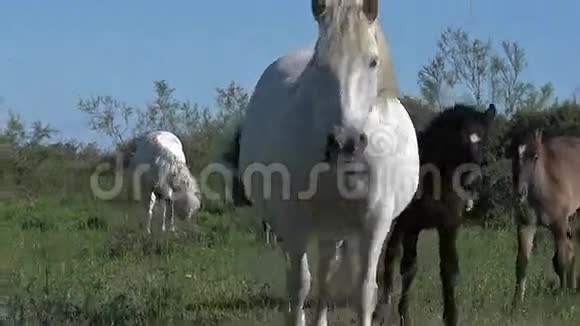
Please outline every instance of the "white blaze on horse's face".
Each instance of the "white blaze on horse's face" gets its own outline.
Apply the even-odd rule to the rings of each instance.
[[[481,141],[481,137],[476,133],[472,133],[469,137],[471,143],[475,144],[480,142]]]
[[[342,0],[326,0],[322,6],[324,10],[319,16],[315,14],[319,27],[319,36],[316,46],[314,57],[314,62],[319,74],[324,74],[322,78],[329,81],[330,88],[322,95],[332,99],[326,102],[335,108],[323,107],[320,113],[328,116],[331,109],[339,110],[337,123],[344,125],[357,125],[359,121],[364,121],[378,94],[378,83],[380,68],[379,46],[375,34],[375,17],[367,13],[364,4],[357,4]]]
[[[526,145],[519,145],[518,148],[518,153],[520,158],[523,158],[526,148]]]

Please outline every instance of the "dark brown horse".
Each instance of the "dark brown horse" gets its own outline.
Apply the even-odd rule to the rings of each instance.
[[[392,299],[394,272],[394,265],[400,258],[400,248],[402,244],[403,252],[399,267],[402,278],[402,292],[398,308],[401,325],[411,325],[409,313],[409,293],[417,271],[417,244],[419,235],[422,230],[435,228],[439,235],[440,272],[443,286],[444,310],[443,317],[447,325],[456,325],[458,320],[455,299],[455,286],[459,271],[459,266],[456,242],[464,211],[470,198],[463,193],[461,188],[474,185],[477,169],[483,160],[483,149],[489,129],[496,115],[495,105],[491,104],[485,112],[481,112],[470,106],[458,105],[439,114],[430,121],[425,128],[415,127],[419,130],[425,129],[418,134],[421,169],[420,187],[415,198],[403,213],[396,219],[386,246],[384,261],[384,295],[380,299],[382,304],[390,306]],[[466,172],[471,167],[471,173],[460,173],[462,169]]]
[[[553,258],[553,266],[559,278],[562,289],[576,289],[575,259],[572,227],[572,219],[576,210],[580,207],[580,174],[578,170],[580,166],[580,138],[564,136],[550,137],[544,137],[541,130],[535,129],[514,146],[513,151],[512,162],[514,191],[519,200],[516,217],[518,240],[518,252],[516,264],[516,277],[517,281],[514,293],[513,308],[517,307],[524,298],[526,283],[526,271],[528,262],[533,246],[533,242],[536,231],[538,225],[547,227],[553,235],[555,246],[555,254]],[[526,214],[528,206],[531,214]]]

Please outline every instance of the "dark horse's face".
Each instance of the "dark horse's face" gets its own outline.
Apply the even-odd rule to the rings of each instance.
[[[542,143],[542,134],[541,130],[535,130],[533,133],[524,138],[524,140],[516,145],[512,157],[512,172],[514,192],[520,202],[524,202],[527,198],[530,186],[533,181],[540,152],[540,146]]]
[[[490,104],[487,110],[483,113],[477,112],[465,119],[460,127],[459,134],[459,148],[455,148],[462,156],[461,161],[478,164],[478,165],[483,163],[484,153],[484,146],[486,142],[488,133],[492,123],[496,115],[496,109],[494,105]],[[455,149],[451,148],[449,150],[453,151]]]
[[[458,155],[456,163],[463,164],[473,164],[480,166],[484,160],[484,149],[492,123],[496,115],[496,107],[491,103],[485,112],[480,112],[473,110],[469,110],[470,114],[466,114],[464,118],[460,121],[458,133],[455,140],[450,143],[456,148],[449,148],[449,151],[454,152]],[[481,174],[479,169],[468,168],[469,173],[463,173],[461,179],[462,186],[472,190],[477,186],[478,181],[481,181]],[[458,131],[451,131],[456,133]]]

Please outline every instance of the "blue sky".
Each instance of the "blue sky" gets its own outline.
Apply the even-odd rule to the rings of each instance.
[[[311,16],[309,0],[192,0],[99,0],[55,0],[47,1],[25,0],[2,0],[0,15],[0,117],[5,117],[8,110],[19,112],[26,121],[42,120],[61,130],[60,137],[87,140],[98,140],[95,134],[87,130],[85,117],[75,110],[79,98],[99,94],[111,95],[130,104],[143,106],[152,97],[153,80],[166,79],[175,88],[177,97],[212,106],[215,88],[234,80],[251,89],[266,66],[277,57],[291,50],[312,45],[316,37],[316,26]],[[437,38],[446,27],[461,27],[474,36],[498,41],[506,39],[517,41],[526,49],[529,65],[524,78],[536,83],[552,81],[559,96],[568,96],[580,86],[580,0],[381,0],[380,19],[391,45],[398,80],[403,92],[418,94],[416,80],[418,70],[434,55]]]

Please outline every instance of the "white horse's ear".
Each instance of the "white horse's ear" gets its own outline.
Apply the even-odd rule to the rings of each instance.
[[[378,16],[378,0],[363,0],[363,11],[370,22],[374,22]]]
[[[323,15],[325,13],[326,9],[326,0],[311,0],[311,7],[314,18],[317,19]]]

